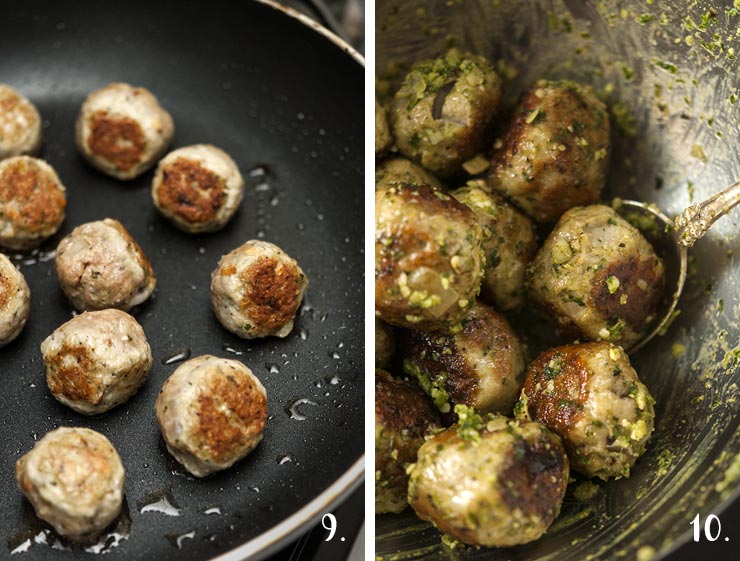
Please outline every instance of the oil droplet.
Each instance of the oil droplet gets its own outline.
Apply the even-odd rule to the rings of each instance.
[[[248,488],[255,493],[259,493],[260,491],[259,487],[255,486],[253,486]]]
[[[316,406],[316,403],[306,398],[301,398],[294,401],[288,405],[285,409],[286,413],[294,420],[303,421],[307,419],[306,415],[305,415],[299,411],[299,407],[303,405],[311,405]]]
[[[187,348],[181,350],[170,356],[162,359],[161,362],[164,365],[168,365],[182,361],[187,360],[191,355],[191,348]]]
[[[339,375],[335,373],[334,375],[328,376],[328,374],[325,378],[325,381],[330,384],[333,385],[338,385],[340,381],[340,379]]]
[[[265,363],[265,367],[268,371],[268,372],[272,374],[276,374],[280,372],[279,366],[275,363]]]
[[[258,165],[248,171],[248,176],[253,178],[258,177],[263,177],[267,175],[268,171],[268,167],[263,165]]]
[[[304,328],[300,328],[299,332],[299,336],[301,340],[307,340],[309,333],[308,329]]]
[[[188,539],[193,539],[195,536],[195,530],[189,532],[180,534],[167,534],[166,536],[169,541],[175,546],[179,549],[182,549],[184,541]]]
[[[203,514],[208,515],[221,515],[222,513],[220,507],[215,506],[217,507],[212,507],[207,509],[203,511]]]
[[[206,253],[206,251],[205,247],[199,247],[198,252],[202,255]]]
[[[340,354],[335,351],[329,351],[327,355],[336,360],[340,359]]]
[[[181,516],[181,510],[177,505],[168,491],[151,494],[138,503],[138,508],[141,513],[151,512],[155,512],[167,515],[168,516]]]
[[[237,350],[232,347],[227,343],[222,344],[222,349],[227,352],[237,355],[241,355],[244,354],[243,351]]]
[[[292,463],[294,462],[294,458],[290,455],[288,454],[284,454],[286,455],[278,456],[276,460],[279,465],[283,465],[287,463]]]

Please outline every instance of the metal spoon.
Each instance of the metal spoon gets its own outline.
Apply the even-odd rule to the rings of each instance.
[[[664,298],[661,310],[656,315],[652,329],[636,344],[630,347],[630,353],[640,349],[659,333],[667,329],[683,289],[687,272],[687,249],[705,234],[718,219],[740,203],[740,180],[705,201],[691,205],[672,221],[653,204],[629,200],[615,201],[615,208],[622,213],[637,214],[637,218],[648,218],[661,227],[645,233],[657,250],[663,250],[665,256],[664,261],[666,272],[666,287],[676,287],[670,299]]]

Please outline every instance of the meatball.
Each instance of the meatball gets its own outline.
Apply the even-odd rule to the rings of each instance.
[[[133,179],[149,169],[164,154],[174,135],[174,126],[171,116],[159,103],[157,99],[149,90],[123,83],[112,83],[89,94],[82,105],[76,124],[76,142],[79,150],[89,163],[103,173],[122,180]]]
[[[427,185],[404,184],[380,186],[375,193],[375,297],[376,315],[388,323],[416,329],[433,330],[456,325],[465,315],[479,292],[484,270],[484,259],[482,249],[483,234],[481,227],[470,209],[443,191]]]
[[[209,145],[195,145],[176,149],[159,162],[152,184],[152,198],[157,209],[178,228],[189,233],[213,232],[223,228],[235,213],[243,197],[244,181],[236,164],[230,156],[219,148]]]
[[[489,180],[492,187],[513,201],[532,218],[541,223],[554,223],[565,210],[575,206],[597,203],[605,182],[610,150],[610,124],[606,108],[589,87],[566,81],[555,82],[542,80],[521,96],[513,121],[500,147],[494,150]]]
[[[54,397],[63,404],[80,413],[89,415],[102,413],[130,399],[146,380],[152,364],[152,354],[143,329],[135,319],[125,312],[114,309],[82,313],[59,327],[40,344],[46,370],[47,384]]]
[[[394,378],[387,372],[377,368],[375,375],[375,513],[401,512],[408,506],[407,495],[408,485],[407,464],[415,462],[418,449],[424,442],[424,437],[432,431],[440,428],[438,414],[427,398],[415,383]]]
[[[375,368],[383,368],[387,366],[394,354],[396,349],[396,339],[393,327],[376,318],[375,321]]]
[[[57,232],[65,217],[66,195],[65,189],[53,168],[42,160],[26,156],[19,156],[0,161],[0,245],[13,250],[25,251],[36,247]]]
[[[444,189],[443,185],[431,174],[421,167],[408,160],[401,158],[395,158],[385,161],[376,167],[376,173],[375,177],[376,189],[382,186],[390,186],[402,184],[417,185],[428,185],[440,190]]]
[[[431,397],[442,413],[451,411],[451,404],[463,404],[481,412],[510,413],[519,395],[525,370],[525,359],[521,342],[504,317],[486,305],[475,303],[463,321],[461,330],[453,334],[448,331],[424,332],[407,330],[401,335],[400,344],[404,372],[418,380],[421,386]]]
[[[84,542],[93,539],[119,515],[123,502],[124,469],[117,451],[104,435],[86,428],[61,427],[46,434],[33,448],[16,462],[16,480],[21,490],[33,507],[38,517],[51,525],[57,533],[71,540]]]
[[[217,471],[226,469],[249,454],[261,442],[267,417],[267,399],[264,387],[250,369],[238,361],[205,355],[191,359],[179,366],[165,382],[157,397],[155,406],[156,418],[168,450],[189,472],[198,477],[204,477]]]
[[[148,299],[156,285],[156,277],[149,261],[141,248],[119,221],[107,218],[78,226],[61,241],[57,249],[55,264],[61,287],[75,308],[80,311],[116,308],[126,311]]]
[[[275,244],[259,240],[250,240],[222,257],[211,276],[211,302],[216,317],[226,329],[244,339],[250,339],[269,336],[286,337],[292,330],[296,313],[308,284],[308,279],[296,261]]]
[[[547,350],[538,356],[528,369],[520,400],[515,409],[516,417],[523,419],[531,419],[542,423],[562,438],[573,470],[590,477],[598,477],[602,479],[627,477],[637,458],[644,453],[647,442],[654,428],[654,400],[646,386],[641,382],[622,348],[606,342],[593,342],[563,346]]]
[[[42,125],[41,118],[37,109],[27,98],[10,86],[0,83],[0,160],[14,156],[35,154],[41,145],[42,137]]]
[[[7,345],[19,335],[25,325],[30,313],[30,290],[23,275],[4,254],[0,253],[0,347]]]
[[[522,307],[525,299],[525,285],[526,271],[538,248],[537,234],[531,220],[519,212],[499,195],[490,192],[477,181],[470,181],[467,185],[452,192],[454,197],[471,208],[475,213],[483,228],[483,249],[486,260],[485,272],[481,290],[481,298],[501,311],[511,311]]]
[[[380,103],[376,97],[375,100],[375,154],[376,158],[380,156],[386,152],[392,143],[392,140],[388,125],[386,110]]]
[[[460,423],[428,440],[419,450],[417,463],[409,468],[408,501],[419,517],[432,523],[441,531],[466,544],[493,547],[507,547],[527,543],[541,537],[559,513],[569,478],[569,463],[560,439],[540,424],[529,421],[517,421],[498,416],[483,419],[466,408],[457,406]]]
[[[649,243],[640,232],[609,207],[597,205],[572,209],[563,215],[532,262],[530,273],[531,285],[529,294],[532,301],[557,321],[559,330],[565,337],[592,340],[600,339],[618,343],[627,348],[640,340],[650,324],[662,296],[664,285],[664,266]]]
[[[494,118],[498,116],[502,98],[501,81],[488,62],[482,57],[453,49],[440,58],[415,64],[405,78],[401,87],[395,95],[390,108],[390,127],[400,153],[441,177],[448,177],[456,173],[464,162],[473,157],[484,148]]]

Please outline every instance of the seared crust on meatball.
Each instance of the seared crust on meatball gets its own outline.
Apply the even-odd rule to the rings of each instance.
[[[45,240],[57,232],[65,217],[66,191],[54,169],[42,160],[26,156],[19,156],[0,161],[0,245],[15,250],[27,250],[38,246]]]
[[[157,398],[155,408],[157,422],[169,451],[189,472],[198,477],[203,477],[220,470],[226,469],[249,454],[261,442],[267,417],[267,401],[265,389],[250,369],[238,361],[204,355],[189,360],[178,367],[164,384]]]
[[[71,540],[84,542],[93,539],[119,515],[123,501],[124,469],[117,451],[106,437],[95,431],[85,428],[62,427],[46,434],[33,448],[16,462],[16,480],[21,490],[33,507],[38,517],[51,525],[57,533]]]
[[[454,197],[468,206],[474,211],[483,229],[483,249],[486,259],[485,274],[481,289],[481,298],[501,311],[511,311],[519,308],[524,304],[526,271],[538,248],[538,240],[534,225],[531,220],[517,210],[498,194],[492,193],[479,181],[472,181],[451,193]]]
[[[171,141],[174,133],[174,125],[171,117],[149,90],[123,83],[112,83],[89,94],[82,105],[76,124],[76,142],[80,151],[91,165],[110,176],[124,180],[133,179],[151,167],[162,155]]]
[[[532,218],[541,223],[554,223],[566,209],[576,206],[596,203],[604,186],[610,152],[610,124],[605,104],[596,97],[590,87],[567,81],[556,82],[541,80],[522,95],[513,120],[500,148],[494,150],[489,180],[492,187],[513,201]]]
[[[531,285],[529,294],[532,301],[557,321],[559,331],[566,337],[593,340],[606,340],[620,344],[626,348],[639,341],[649,326],[662,296],[664,285],[664,266],[652,247],[639,231],[610,208],[602,205],[573,208],[563,215],[533,260],[530,273]]]
[[[399,338],[404,371],[416,379],[443,413],[451,412],[451,405],[464,404],[480,412],[510,413],[518,397],[523,379],[525,367],[524,353],[519,339],[504,317],[485,305],[476,302],[462,322],[462,329],[453,335],[449,331],[425,332],[404,330]]]
[[[61,241],[57,249],[55,264],[61,287],[77,311],[117,308],[126,311],[148,299],[156,286],[156,277],[149,261],[141,248],[120,222],[114,219],[107,218],[78,226]]]
[[[527,543],[541,537],[559,513],[569,477],[569,464],[560,439],[539,423],[510,420],[498,415],[487,419],[468,415],[460,423],[428,440],[418,451],[418,460],[409,470],[408,501],[419,517],[432,523],[443,532],[466,544],[493,547],[507,547]]]
[[[388,125],[386,110],[375,97],[375,154],[376,158],[382,156],[388,149],[392,143],[392,139]]]
[[[484,267],[482,248],[482,228],[469,208],[441,190],[425,185],[402,184],[380,186],[375,193],[376,208],[375,253],[375,297],[376,315],[388,323],[414,329],[433,330],[455,325],[464,317],[479,291]]]
[[[535,420],[544,424],[562,438],[573,469],[585,475],[602,479],[627,477],[637,458],[643,453],[654,426],[653,398],[645,385],[640,381],[625,352],[619,347],[606,342],[594,342],[557,347],[543,352],[529,367],[519,402],[515,411],[518,418]]]
[[[426,396],[414,382],[394,378],[384,370],[376,369],[375,378],[375,510],[376,514],[388,512],[401,512],[408,506],[407,495],[408,485],[407,464],[415,462],[418,449],[424,442],[424,436],[436,429],[440,428],[438,414]]]
[[[440,58],[416,63],[405,78],[401,87],[395,95],[390,108],[390,127],[400,153],[441,177],[448,177],[457,172],[462,164],[482,150],[487,140],[486,135],[499,111],[502,96],[500,79],[488,62],[482,57],[452,49]]]
[[[388,364],[396,351],[396,337],[393,327],[382,321],[376,318],[375,321],[375,368],[385,368]]]
[[[21,332],[30,314],[30,291],[24,276],[15,266],[8,257],[0,253],[0,347],[7,345],[15,339]]]
[[[285,337],[291,332],[296,314],[309,280],[296,261],[275,244],[258,240],[251,240],[222,257],[211,276],[211,299],[214,312],[221,324],[228,330],[242,338],[247,339],[270,336]]]
[[[391,186],[403,184],[414,185],[428,185],[440,190],[444,189],[443,185],[430,173],[423,168],[406,159],[400,158],[394,158],[383,162],[376,167],[375,181],[377,189],[383,186]]]
[[[89,415],[102,413],[130,399],[145,382],[152,364],[152,354],[143,329],[135,319],[125,312],[113,309],[94,312],[86,312],[75,317],[58,328],[42,342],[41,349],[46,369],[47,386],[57,400],[80,413]]]
[[[235,213],[243,197],[244,181],[235,162],[226,152],[214,146],[208,145],[195,145],[177,149],[169,154],[159,162],[152,184],[152,198],[157,209],[176,226],[186,232],[192,233],[213,232],[223,228]]]
[[[15,89],[8,85],[0,83],[0,160],[10,157],[24,155],[31,155],[36,153],[40,146],[42,138],[42,125],[41,118],[37,109],[28,99]]]

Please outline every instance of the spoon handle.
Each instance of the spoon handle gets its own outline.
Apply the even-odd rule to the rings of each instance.
[[[705,201],[691,205],[675,218],[675,227],[678,243],[685,246],[690,247],[709,230],[716,220],[740,203],[740,180]]]

